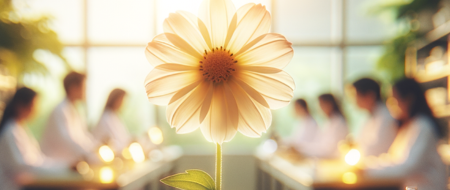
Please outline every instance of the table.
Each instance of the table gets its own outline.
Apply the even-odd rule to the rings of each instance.
[[[109,166],[101,166],[93,167],[94,176],[89,179],[78,173],[70,171],[56,175],[37,175],[33,180],[23,184],[22,189],[27,190],[89,190],[119,190],[151,189],[154,190],[167,190],[171,188],[159,182],[160,179],[174,173],[175,163],[182,155],[181,147],[173,146],[162,148],[163,160],[156,162],[148,160],[141,163],[129,163],[128,168],[120,170],[114,169],[107,171],[108,178],[111,178],[111,181],[100,180],[101,176],[102,168],[113,168]],[[111,176],[109,171],[113,171]]]
[[[350,172],[355,168],[346,164],[341,160],[318,160],[304,159],[294,162],[286,159],[276,154],[268,155],[255,154],[257,166],[257,190],[264,190],[339,190],[401,190],[401,182],[397,181],[382,181],[374,179],[356,179],[356,182],[349,182],[353,184],[347,184],[343,182],[343,173]]]

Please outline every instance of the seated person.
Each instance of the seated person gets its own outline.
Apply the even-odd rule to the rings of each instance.
[[[356,139],[356,142],[363,156],[378,156],[383,153],[386,153],[391,145],[396,135],[397,129],[397,124],[390,114],[385,104],[381,99],[380,86],[373,79],[363,78],[353,83],[353,85],[356,90],[356,102],[359,107],[369,112],[370,117],[360,131]]]
[[[130,144],[131,139],[126,127],[122,122],[118,116],[118,113],[122,105],[126,92],[121,89],[114,89],[109,95],[105,107],[104,111],[102,115],[96,128],[94,129],[93,134],[97,140],[98,139],[104,143],[110,145],[115,152],[120,152],[126,147]]]
[[[48,123],[43,133],[42,142],[42,149],[44,153],[50,156],[68,161],[69,162],[84,160],[91,162],[97,162],[99,159],[96,153],[93,154],[95,148],[98,146],[91,135],[87,130],[87,125],[84,119],[75,107],[76,102],[84,100],[85,84],[85,75],[74,72],[70,72],[65,78],[63,82],[67,97],[67,98],[60,103],[53,111],[48,119]]]
[[[325,114],[328,120],[324,125],[323,129],[317,135],[313,143],[307,147],[305,147],[300,151],[307,156],[319,158],[334,159],[340,156],[338,149],[338,142],[345,140],[348,134],[348,130],[346,121],[336,100],[332,94],[324,94],[319,97],[319,103],[321,108]]]
[[[397,103],[390,111],[394,118],[400,121],[398,132],[393,143],[388,152],[388,164],[385,159],[379,159],[378,167],[375,167],[364,172],[367,177],[391,180],[400,180],[404,182],[405,186],[412,186],[416,187],[420,190],[447,190],[447,178],[446,167],[443,163],[440,156],[437,151],[438,140],[444,136],[443,129],[439,126],[428,105],[423,92],[418,83],[412,79],[402,79],[393,86],[393,97]]]
[[[69,164],[49,158],[41,152],[39,145],[32,135],[29,135],[26,123],[32,116],[35,105],[36,92],[28,88],[19,88],[16,92],[14,96],[5,109],[0,125],[0,189],[9,190],[20,189],[19,181],[25,176],[37,175],[48,172],[52,173],[64,171],[69,171]]]
[[[297,117],[298,115],[299,119],[299,120],[296,125],[294,130],[291,135],[285,142],[290,146],[296,149],[296,150],[300,150],[308,146],[313,142],[316,135],[316,132],[319,130],[316,122],[309,112],[307,104],[305,100],[303,99],[297,99],[295,102],[295,112]]]

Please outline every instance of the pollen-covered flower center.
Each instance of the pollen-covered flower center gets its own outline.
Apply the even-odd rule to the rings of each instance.
[[[204,59],[200,61],[200,70],[205,78],[216,83],[222,82],[223,81],[227,81],[230,76],[235,72],[235,65],[238,61],[234,60],[233,54],[226,50],[221,48],[216,48],[209,52],[205,51]]]

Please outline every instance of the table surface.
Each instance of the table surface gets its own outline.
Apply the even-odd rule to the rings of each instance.
[[[362,179],[358,176],[356,184],[347,184],[343,182],[342,177],[345,172],[356,172],[356,168],[345,163],[344,160],[325,160],[301,159],[291,160],[279,154],[266,155],[256,154],[255,156],[259,164],[260,169],[268,173],[273,177],[287,186],[293,189],[381,189],[399,189],[401,186],[401,182],[395,180],[390,181],[366,178]]]
[[[119,189],[123,190],[140,188],[152,181],[159,181],[160,176],[168,173],[174,166],[174,162],[181,157],[182,153],[181,147],[173,146],[161,148],[163,155],[163,159],[158,162],[147,160],[141,163],[135,163],[132,161],[124,161],[121,169],[117,169],[113,164],[102,166],[92,166],[93,174],[89,177],[84,176],[76,172],[72,171],[50,174],[38,174],[33,177],[33,179],[23,184],[22,188],[27,190],[40,189],[92,189],[90,188],[99,189]],[[100,179],[100,170],[104,167],[112,168],[113,174],[113,180],[109,182],[102,182]]]

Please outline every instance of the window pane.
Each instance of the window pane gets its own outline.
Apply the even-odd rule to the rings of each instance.
[[[346,60],[345,71],[346,75],[345,80],[350,81],[356,80],[359,78],[368,76],[377,78],[381,79],[380,73],[376,69],[376,64],[379,58],[383,53],[385,49],[381,46],[351,46],[346,48],[346,56],[347,54]]]
[[[303,98],[307,100],[311,111],[318,120],[319,124],[324,119],[321,111],[318,106],[317,96],[325,92],[329,92],[331,89],[331,77],[332,71],[331,66],[334,57],[333,55],[337,48],[313,47],[294,47],[294,56],[291,62],[284,70],[292,76],[295,82],[296,88],[295,88],[293,101],[297,98]],[[293,108],[294,110],[293,104],[277,110],[273,110],[273,121],[272,126],[275,126],[282,135],[288,135],[292,129],[295,118]]]
[[[144,86],[144,82],[145,78],[151,69],[151,65],[148,63],[143,54],[144,47],[136,48],[118,48],[105,47],[101,48],[91,48],[87,51],[89,56],[88,63],[87,96],[87,106],[91,124],[96,124],[103,110],[107,98],[111,90],[115,88],[121,88],[127,91],[127,95],[124,106],[122,110],[123,119],[128,128],[134,134],[140,134],[149,127],[155,125],[154,120],[154,110],[153,105],[148,102]]]
[[[381,42],[392,37],[396,34],[397,28],[391,17],[387,15],[383,17],[374,13],[370,13],[370,10],[377,6],[377,1],[369,0],[347,0],[347,16],[346,14],[347,22],[347,41],[355,43],[368,42],[376,43],[377,42]]]
[[[289,40],[295,44],[322,43],[330,43],[333,28],[332,27],[332,0],[285,0],[276,2],[274,13],[274,31],[282,34],[286,36],[288,40]]]
[[[57,32],[60,39],[63,43],[70,44],[81,44],[83,40],[84,36],[83,15],[83,0],[63,0],[65,1],[57,0],[24,0],[22,1],[16,1],[15,4],[18,8],[25,15],[35,18],[38,16],[44,15],[51,16],[53,19],[51,23],[51,27]]]
[[[149,0],[129,0],[125,1],[119,0],[88,0],[88,37],[90,42],[96,44],[106,44],[129,43],[145,44],[150,41],[154,34],[153,25],[153,1]]]

